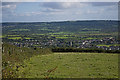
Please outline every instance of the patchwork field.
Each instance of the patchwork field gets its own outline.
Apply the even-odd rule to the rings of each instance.
[[[31,58],[29,59],[31,60],[24,61],[24,69],[23,67],[19,68],[19,72],[18,72],[20,79],[21,77],[24,78],[118,78],[118,54],[114,54],[96,53],[52,53],[54,54],[41,55],[35,56]]]

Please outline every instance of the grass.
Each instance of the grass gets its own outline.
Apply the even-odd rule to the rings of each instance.
[[[3,38],[3,36],[0,36],[0,38]]]
[[[13,31],[31,31],[28,29],[12,29],[14,30],[10,30]]]
[[[46,35],[44,34],[31,34],[34,35]]]
[[[29,37],[28,37],[24,37],[24,39],[33,39]]]
[[[49,31],[55,31],[55,30],[44,28],[43,29],[39,29],[37,30]]]
[[[21,37],[20,37],[10,37],[7,39],[15,39],[13,40],[17,39],[15,40],[22,39]]]
[[[61,39],[73,38],[75,37],[55,37]]]
[[[81,30],[86,30],[91,31],[89,30],[94,31],[100,31],[101,29],[89,28],[84,28]]]
[[[83,34],[90,34],[92,33],[97,34],[95,33],[100,33],[100,31],[81,31],[78,33]]]
[[[89,38],[85,38],[88,39],[99,39],[97,38],[87,37]]]
[[[21,35],[8,35],[6,36],[11,37],[19,36]]]
[[[55,32],[53,33],[48,33],[51,34],[62,35],[63,35],[66,34],[64,35],[69,34],[75,34],[71,32]]]
[[[17,37],[17,35],[13,35],[12,37],[12,35],[7,38],[9,39],[18,40],[23,38],[21,37]],[[24,39],[33,39],[29,37],[28,37],[24,37]],[[15,38],[15,36],[16,36],[16,37]]]
[[[110,47],[112,45],[100,45],[102,44],[96,46],[103,46]]]
[[[118,54],[114,54],[96,53],[52,53],[54,54],[42,55],[35,56],[31,58],[28,60],[24,61],[24,65],[27,66],[23,68],[19,68],[19,73],[18,73],[20,78],[51,78],[49,77],[58,78],[118,78]],[[50,72],[48,71],[53,70],[55,71]]]
[[[5,35],[0,35],[0,38],[5,38],[7,36]]]
[[[113,46],[120,46],[120,44],[113,44],[109,45],[101,44],[96,46],[104,46],[108,47]]]

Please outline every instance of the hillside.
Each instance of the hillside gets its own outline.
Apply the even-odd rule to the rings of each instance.
[[[36,34],[34,33],[39,34],[49,33],[62,32],[71,32],[76,33],[85,31],[87,32],[91,31],[89,32],[95,31],[93,32],[98,32],[102,33],[100,32],[108,33],[113,32],[117,32],[118,26],[118,22],[116,21],[106,21],[108,20],[104,21],[105,20],[101,21],[98,21],[95,20],[91,21],[71,21],[55,22],[42,22],[26,23],[5,23],[1,24],[3,25],[3,34],[7,34],[6,33],[10,34],[10,33],[12,34],[16,32],[16,34]]]
[[[102,54],[94,53],[54,53],[52,54],[45,55],[39,56],[41,55],[35,56],[33,57],[28,60],[24,61],[26,67],[21,67],[19,70],[19,77],[22,78],[118,78],[118,54],[110,54],[100,53]]]

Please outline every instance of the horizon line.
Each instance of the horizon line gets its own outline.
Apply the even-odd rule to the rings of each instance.
[[[27,23],[38,22],[61,22],[74,21],[120,21],[116,19],[112,20],[66,20],[54,21],[10,21],[0,22],[1,23],[17,23],[17,22],[21,23],[25,23],[29,22]]]

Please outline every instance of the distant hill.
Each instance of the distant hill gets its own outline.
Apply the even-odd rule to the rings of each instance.
[[[57,32],[70,32],[77,33],[81,31],[96,31],[104,33],[118,32],[118,21],[104,20],[92,20],[88,21],[71,21],[55,22],[23,22],[25,23],[19,22],[3,23],[2,24],[3,28],[2,26],[3,30],[2,28],[3,34],[9,33],[8,32],[12,34],[12,33],[16,33],[17,35],[17,33],[21,34],[25,33],[24,34],[42,33]],[[24,30],[26,29],[27,31]],[[23,32],[22,30],[23,28]]]

